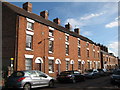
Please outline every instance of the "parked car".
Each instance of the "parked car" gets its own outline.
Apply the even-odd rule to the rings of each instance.
[[[110,80],[112,84],[116,84],[120,85],[120,69],[119,69],[115,71],[114,72],[111,76],[111,79]]]
[[[84,76],[87,78],[92,78],[90,79],[95,78],[96,78],[100,76],[99,73],[100,72],[96,69],[91,70],[93,69],[91,69],[86,71],[85,70]]]
[[[5,88],[23,88],[25,90],[30,90],[32,88],[43,87],[47,86],[52,87],[54,87],[54,81],[55,79],[40,71],[34,70],[30,70],[26,71],[17,71],[12,74],[7,80],[5,84]]]
[[[79,71],[74,70],[72,71],[64,71],[60,73],[61,74],[57,76],[58,83],[59,82],[69,82],[76,83],[78,81],[85,81],[85,76],[80,73]]]
[[[99,75],[102,76],[104,76],[108,75],[106,71],[105,73],[105,70],[101,69],[96,69],[99,71]]]
[[[105,75],[110,75],[110,73],[111,73],[109,69],[103,69],[103,71],[107,74]]]

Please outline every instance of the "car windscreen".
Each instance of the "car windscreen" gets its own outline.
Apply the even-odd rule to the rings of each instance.
[[[88,70],[85,72],[89,73],[93,72],[93,70]]]
[[[120,71],[115,71],[114,74],[119,75],[120,75]]]
[[[12,77],[17,77],[24,76],[24,73],[21,71],[16,71],[18,72],[14,72],[11,76]]]
[[[69,71],[64,71],[66,72],[61,72],[60,75],[68,75],[73,73]]]

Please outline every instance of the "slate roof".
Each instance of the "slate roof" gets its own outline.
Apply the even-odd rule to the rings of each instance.
[[[47,26],[49,26],[55,28],[55,29],[63,32],[71,35],[75,37],[79,38],[84,41],[88,42],[92,44],[97,44],[95,43],[91,40],[86,37],[82,36],[83,35],[78,35],[78,34],[72,31],[70,31],[66,28],[51,21],[43,18],[43,17],[40,16],[31,12],[28,12],[25,10],[10,3],[6,2],[2,2],[2,4],[6,6],[12,10],[16,13],[21,16],[27,17],[36,21],[37,22],[41,23]]]

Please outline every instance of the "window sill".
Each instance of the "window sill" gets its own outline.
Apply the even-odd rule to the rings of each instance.
[[[30,48],[26,48],[27,51],[34,51]]]
[[[33,29],[29,28],[27,28],[27,30],[34,31]]]
[[[67,57],[69,54],[66,54]]]
[[[53,52],[51,51],[49,51],[49,54],[53,54]]]
[[[80,58],[82,56],[77,56]]]
[[[49,71],[49,73],[53,73],[55,72]]]
[[[66,41],[65,44],[69,45],[69,42]]]

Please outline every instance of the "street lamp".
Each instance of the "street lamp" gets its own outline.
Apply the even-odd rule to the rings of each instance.
[[[11,65],[10,65],[13,69],[13,64],[14,58],[10,58],[11,62]]]

